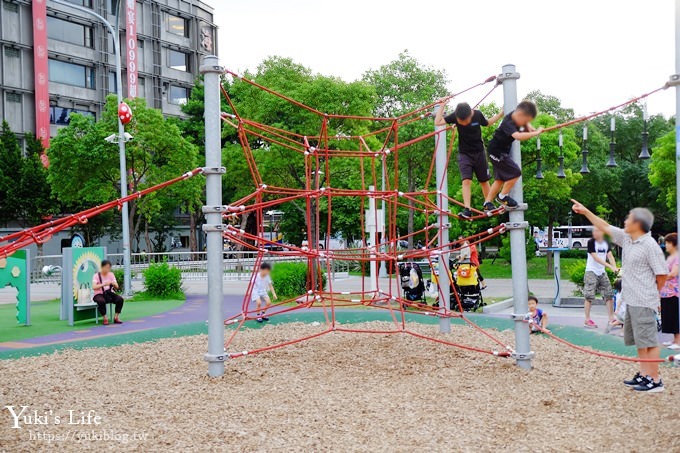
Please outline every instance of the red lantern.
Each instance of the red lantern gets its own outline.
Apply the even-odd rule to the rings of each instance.
[[[132,113],[131,109],[127,103],[123,102],[119,105],[118,114],[119,118],[121,122],[123,125],[127,125],[132,119]]]

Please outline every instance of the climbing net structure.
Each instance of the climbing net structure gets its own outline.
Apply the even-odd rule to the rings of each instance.
[[[253,192],[226,207],[224,238],[254,254],[253,277],[244,297],[240,313],[224,321],[226,325],[234,327],[224,346],[227,352],[244,323],[260,317],[251,301],[255,276],[262,262],[294,257],[308,262],[307,292],[269,305],[266,317],[310,309],[323,312],[327,329],[308,336],[248,351],[228,352],[231,358],[265,351],[307,340],[330,332],[403,333],[455,347],[502,356],[510,356],[512,347],[480,328],[465,315],[456,292],[452,291],[454,309],[457,304],[459,310],[452,310],[439,287],[439,304],[435,306],[405,298],[398,278],[380,279],[374,271],[369,283],[363,278],[360,290],[338,292],[336,282],[329,278],[324,288],[322,274],[332,275],[335,263],[351,261],[360,263],[362,270],[383,265],[396,272],[398,262],[426,261],[433,270],[441,256],[490,239],[505,232],[504,224],[484,229],[477,234],[447,243],[437,241],[438,220],[441,215],[454,215],[441,209],[443,199],[454,205],[463,205],[441,191],[447,178],[435,179],[436,142],[444,137],[448,128],[400,140],[400,132],[408,125],[422,121],[432,124],[432,103],[396,117],[363,117],[322,112],[227,70],[231,76],[289,104],[285,108],[302,109],[316,117],[315,130],[295,131],[260,123],[242,116],[224,88],[223,93],[232,111],[222,113],[222,121],[236,130],[252,179]],[[480,332],[494,346],[488,349],[456,343],[410,331],[406,322],[406,313],[461,319]],[[304,213],[306,228],[301,246],[278,244],[264,229],[265,212],[294,201]],[[270,184],[258,169],[253,148],[270,151],[283,150],[302,167],[304,187],[281,187]],[[358,216],[362,236],[357,247],[340,250],[330,250],[323,246],[322,237],[331,237],[334,227],[333,208],[340,198],[352,200],[341,204],[353,206]],[[432,149],[428,172],[417,190],[404,190],[400,185],[400,156],[414,146],[424,144]],[[337,322],[336,310],[343,307],[368,307],[388,312],[394,325],[391,329],[376,331],[349,328]],[[400,235],[397,227],[397,217],[410,212],[425,219],[423,229]],[[335,161],[351,159],[360,176],[352,181],[342,174],[336,174]],[[383,223],[375,206],[384,205],[384,233],[372,243],[364,232]],[[362,135],[339,134],[347,122],[366,123],[368,132]],[[425,237],[424,245],[412,250],[404,250],[399,246],[410,236]],[[245,215],[255,215],[257,232],[241,229]],[[480,102],[497,86],[495,76],[450,97],[488,84],[492,86]],[[489,214],[474,210],[473,220],[497,216],[504,211],[499,209]],[[381,186],[381,175],[384,175],[384,189],[375,189]],[[448,147],[447,165],[453,147]]]

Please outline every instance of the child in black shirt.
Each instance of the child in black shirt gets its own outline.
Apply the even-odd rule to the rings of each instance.
[[[464,207],[459,216],[467,220],[473,216],[471,209],[471,190],[473,174],[475,175],[481,187],[485,199],[490,191],[490,186],[488,182],[490,178],[481,127],[486,126],[491,126],[504,116],[502,111],[487,120],[481,111],[472,108],[466,103],[459,103],[453,113],[444,116],[444,109],[447,102],[442,102],[435,118],[435,126],[442,126],[455,123],[456,127],[453,131],[452,141],[455,139],[456,129],[458,130],[459,138],[458,148],[459,152],[457,157],[459,170],[462,181],[462,192]]]
[[[520,166],[510,156],[511,146],[515,140],[524,141],[536,136],[543,132],[543,128],[535,129],[530,123],[537,115],[537,107],[532,101],[521,101],[513,112],[506,115],[489,143],[488,151],[494,171],[494,181],[484,203],[484,209],[487,213],[497,208],[493,202],[494,198],[499,203],[509,209],[517,208],[518,203],[508,195],[512,188],[522,174]]]

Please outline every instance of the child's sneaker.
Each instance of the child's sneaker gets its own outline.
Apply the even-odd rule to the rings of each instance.
[[[502,198],[499,194],[496,198],[496,201],[507,209],[515,209],[519,206],[516,200],[515,200],[508,195]]]
[[[484,212],[488,215],[492,212],[496,210],[496,206],[491,202],[485,202],[483,206],[483,208]]]
[[[473,216],[472,210],[468,208],[464,208],[458,215],[460,217],[464,219],[471,219]]]
[[[263,321],[268,321],[271,319],[268,317],[264,316],[262,317]]]
[[[261,317],[259,317],[255,320],[259,323],[262,323],[263,322],[263,318]]]
[[[634,387],[633,386],[633,390],[643,392],[656,393],[664,391],[664,386],[662,381],[659,377],[659,382],[655,382],[650,376],[646,376],[641,383]]]
[[[638,372],[637,372],[635,376],[631,379],[623,381],[624,385],[631,387],[635,387],[641,384],[645,378]]]

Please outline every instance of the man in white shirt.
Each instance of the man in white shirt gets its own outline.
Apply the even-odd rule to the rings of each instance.
[[[597,324],[591,319],[591,307],[597,293],[601,294],[607,306],[610,324],[614,319],[613,302],[613,293],[610,281],[606,271],[607,267],[615,273],[618,271],[615,259],[610,249],[609,244],[604,237],[604,233],[599,228],[593,228],[592,237],[587,244],[587,260],[584,278],[585,318],[584,326],[587,328],[598,328]]]

